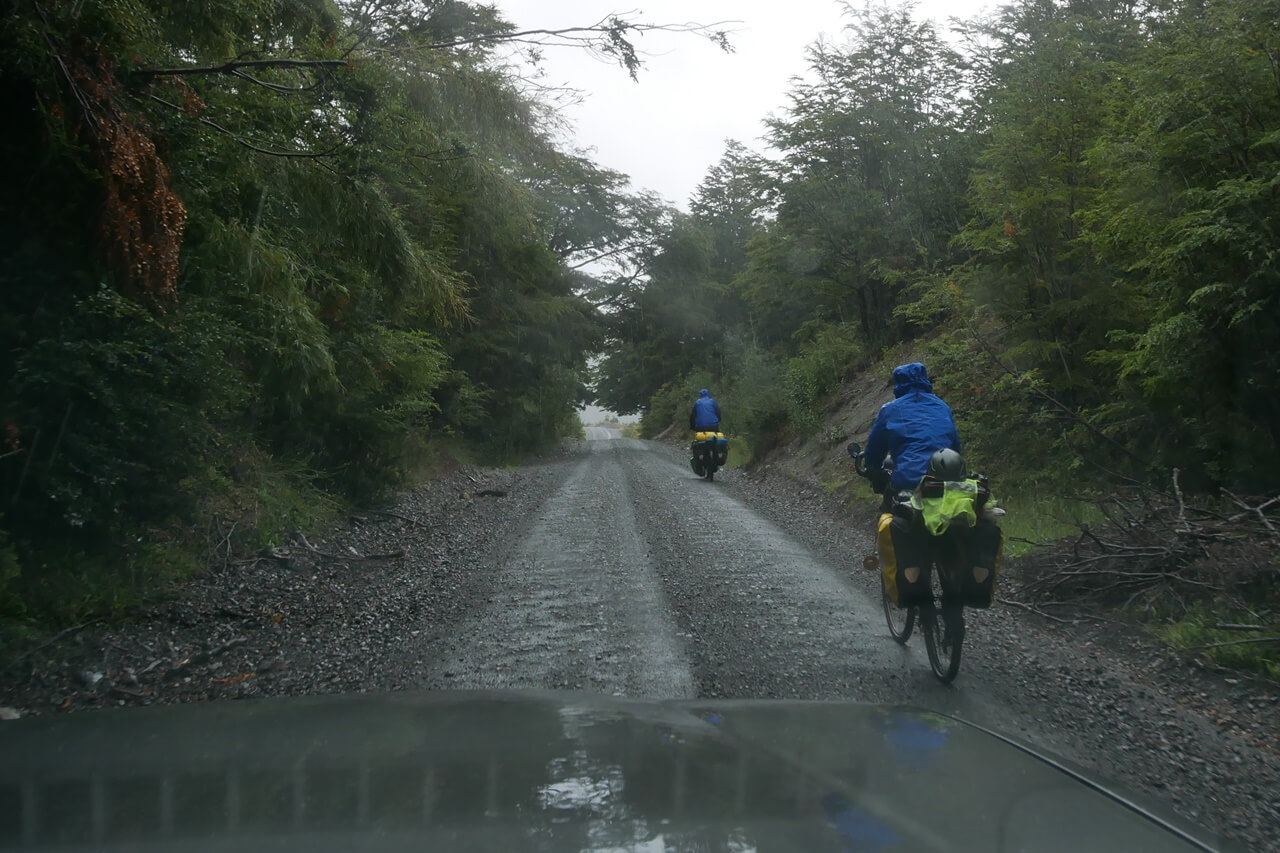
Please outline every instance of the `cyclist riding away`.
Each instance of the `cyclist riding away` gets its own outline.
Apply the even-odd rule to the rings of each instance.
[[[728,440],[719,430],[721,419],[720,409],[715,399],[711,397],[709,390],[704,388],[699,393],[690,413],[689,420],[690,429],[694,431],[694,439],[690,447],[690,461],[692,469],[697,476],[712,480],[717,469],[726,464],[728,453]]]
[[[926,558],[924,541],[928,536],[941,537],[941,554],[949,567],[960,568],[961,562],[972,568],[974,582],[984,589],[963,596],[978,607],[989,592],[988,580],[998,558],[1000,535],[995,525],[978,524],[985,497],[975,503],[970,477],[960,452],[960,441],[951,409],[934,392],[924,364],[916,362],[898,366],[893,372],[895,400],[882,406],[871,431],[865,453],[867,475],[876,490],[883,493],[882,513],[895,515],[880,531],[895,558],[900,602],[923,596],[929,579],[920,575],[920,567]],[[953,506],[970,514],[963,524],[950,525]],[[944,584],[944,607],[952,591],[952,584]],[[882,467],[889,455],[893,461],[892,473]],[[906,493],[917,493],[929,489],[908,502]]]
[[[951,410],[943,400],[935,395],[924,364],[915,362],[898,366],[893,372],[895,400],[882,406],[870,433],[865,453],[868,476],[876,491],[890,495],[899,491],[914,489],[927,472],[929,462],[935,451],[946,448],[960,453],[960,441]],[[883,470],[886,455],[893,456],[892,475]]]
[[[891,634],[901,644],[910,637],[916,614],[920,617],[931,667],[938,678],[948,684],[958,673],[964,634],[963,607],[988,608],[993,601],[1002,537],[994,519],[1001,511],[991,498],[986,477],[969,472],[959,452],[960,440],[950,408],[935,394],[923,363],[908,363],[893,369],[895,400],[882,406],[872,427],[865,454],[855,441],[848,446],[856,468],[884,495],[876,531],[876,555],[868,557],[867,567],[881,569],[882,599]],[[886,468],[891,455],[893,469]]]
[[[695,401],[689,417],[690,430],[714,432],[718,431],[721,416],[717,401],[710,396],[709,390],[704,388],[699,391],[699,398]]]

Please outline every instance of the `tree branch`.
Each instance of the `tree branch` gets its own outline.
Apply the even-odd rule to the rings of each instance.
[[[1243,645],[1274,643],[1280,642],[1280,637],[1267,637],[1263,638],[1253,638],[1222,642],[1203,644],[1187,648],[1188,652],[1200,651],[1209,649]]]
[[[623,244],[611,250],[599,253],[579,262],[565,265],[567,269],[575,270],[610,257],[643,247],[645,242]],[[574,248],[565,252],[559,253],[562,258],[585,251],[585,248]]]
[[[1040,388],[1022,372],[1002,359],[977,328],[975,324],[968,319],[962,319],[967,330],[993,364],[1014,380],[1021,386],[1040,398],[1072,420],[1117,449],[1140,465],[1146,464],[1142,458],[1052,395]],[[1126,477],[1130,482],[1141,483]]]
[[[149,77],[219,74],[235,74],[243,69],[256,68],[329,68],[350,67],[350,61],[343,59],[309,60],[287,59],[264,59],[262,60],[237,60],[214,66],[193,66],[162,68],[146,68],[136,70],[136,74]]]
[[[230,137],[238,144],[254,152],[277,157],[304,159],[317,159],[331,156],[338,151],[337,147],[322,152],[288,151],[273,150],[261,147],[248,141],[229,129],[211,120],[201,117],[195,117],[197,121]],[[183,107],[152,94],[147,94],[148,98],[185,115],[190,115]]]
[[[283,94],[294,94],[311,92],[316,90],[319,85],[318,81],[310,86],[304,87],[290,87],[277,84],[262,80],[242,71],[236,70],[231,72],[232,75],[275,92]]]
[[[463,37],[446,41],[429,43],[425,46],[429,49],[444,49],[466,45],[508,41],[530,41],[537,44],[536,38],[557,37],[567,37],[579,42],[603,36],[620,35],[627,32],[644,33],[658,31],[702,34],[720,43],[723,31],[712,29],[740,21],[722,21],[707,25],[693,23],[675,24],[645,24],[631,23],[620,17],[608,16],[592,25],[551,29],[537,29]]]

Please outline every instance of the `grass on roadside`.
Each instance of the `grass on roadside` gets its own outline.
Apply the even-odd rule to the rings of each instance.
[[[1007,511],[1001,522],[1005,537],[1005,554],[1009,557],[1018,557],[1033,552],[1038,544],[1047,544],[1079,533],[1081,524],[1096,524],[1103,520],[1102,514],[1095,504],[1087,500],[1066,496],[1033,482],[1002,489],[999,483],[992,483],[992,490],[998,501],[998,505]]]
[[[727,434],[729,439],[729,452],[728,461],[725,467],[730,468],[744,467],[755,461],[754,452],[748,437],[744,434]]]
[[[1267,619],[1267,615],[1216,604],[1204,603],[1195,606],[1180,618],[1152,628],[1153,633],[1174,648],[1185,654],[1203,656],[1219,666],[1260,674],[1280,682],[1280,626],[1275,624],[1274,617]]]

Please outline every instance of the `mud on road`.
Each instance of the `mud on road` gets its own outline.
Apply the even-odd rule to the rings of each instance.
[[[559,688],[648,698],[741,697],[842,699],[915,705],[946,712],[1040,746],[1148,793],[1181,813],[1258,849],[1280,848],[1280,758],[1276,753],[1276,693],[1246,686],[1238,690],[1234,729],[1219,725],[1185,673],[1139,642],[1120,650],[1114,638],[1053,626],[1004,607],[972,614],[961,676],[951,688],[932,679],[920,638],[900,648],[884,627],[877,580],[859,567],[870,547],[870,518],[854,518],[811,487],[780,478],[725,470],[713,484],[695,478],[677,449],[597,430],[590,440],[520,471],[467,471],[414,490],[384,512],[364,514],[330,538],[301,539],[279,550],[280,558],[227,566],[121,628],[90,627],[28,657],[0,679],[0,703],[26,715],[97,707],[313,693],[446,688]]]

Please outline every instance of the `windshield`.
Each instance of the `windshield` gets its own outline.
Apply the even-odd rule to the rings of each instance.
[[[38,738],[47,757],[0,784],[0,847],[245,839],[243,832],[369,833],[390,824],[495,849],[556,843],[602,850],[954,847],[960,824],[982,849],[1138,849],[1148,837],[1263,850],[1280,846],[1275,711],[1280,701],[1280,600],[1275,553],[1280,501],[1269,473],[1280,466],[1279,34],[1277,0],[1043,0],[871,3],[658,0],[634,11],[598,2],[379,0],[65,3],[15,0],[0,38],[0,171],[0,749],[6,757]],[[784,708],[772,726],[722,727],[737,702]],[[936,765],[904,765],[895,748],[945,735]],[[840,726],[795,702],[830,702],[856,715]],[[581,725],[569,710],[596,700],[620,706]],[[225,713],[234,724],[220,747],[204,730]],[[477,699],[441,720],[436,697]],[[384,718],[381,702],[420,702]]]

